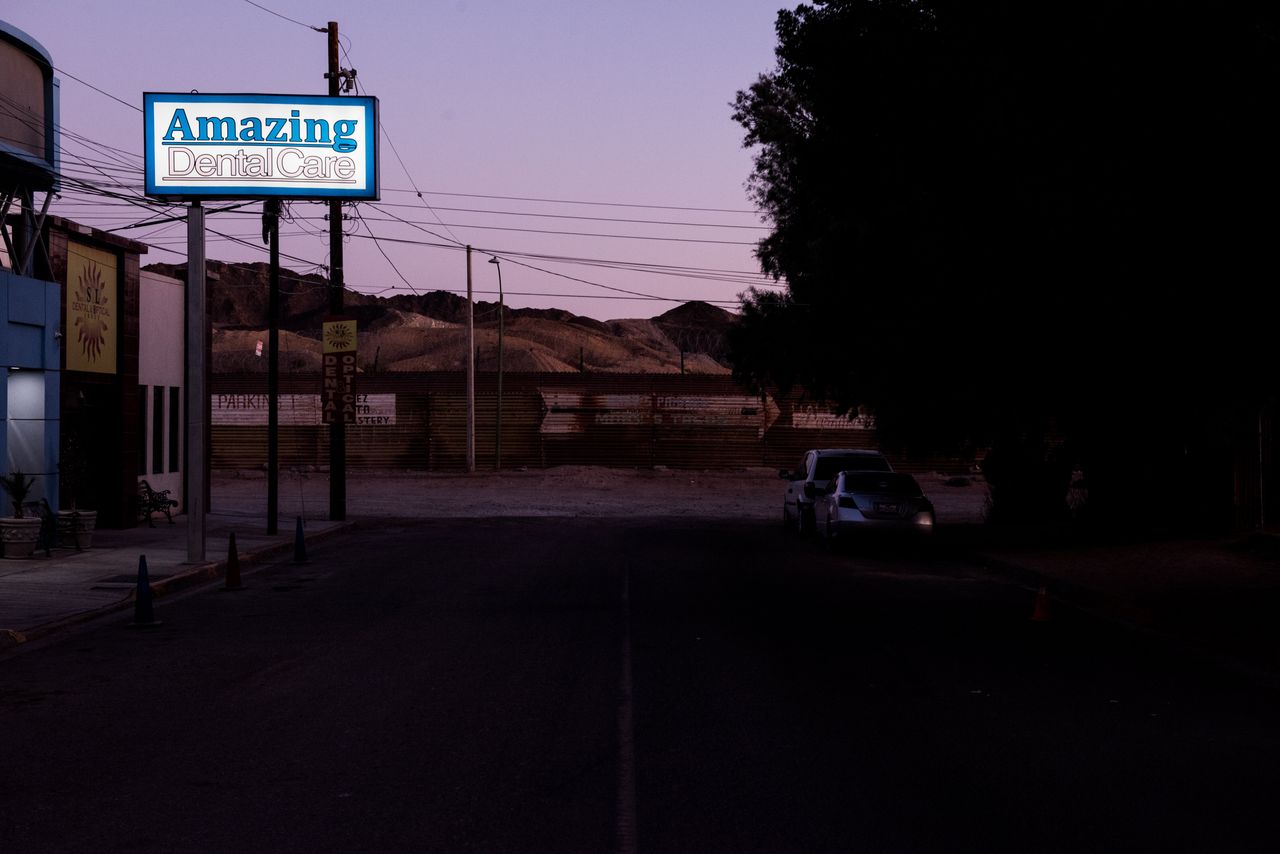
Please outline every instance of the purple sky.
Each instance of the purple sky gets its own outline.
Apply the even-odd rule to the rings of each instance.
[[[296,0],[261,0],[261,5],[311,27],[337,20],[346,52],[341,64],[357,69],[361,93],[379,96],[383,129],[381,160],[382,202],[361,204],[346,249],[347,287],[386,294],[448,290],[465,292],[465,260],[462,251],[381,241],[404,282],[368,236],[438,243],[462,242],[503,255],[503,283],[512,307],[557,307],[601,319],[655,316],[678,302],[625,298],[596,284],[675,300],[704,299],[730,308],[758,271],[750,244],[765,233],[743,189],[752,164],[728,105],[737,92],[774,67],[774,20],[783,0],[371,0],[358,4]],[[99,184],[107,180],[83,158],[140,192],[143,91],[325,93],[326,37],[239,0],[130,0],[126,3],[43,1],[7,4],[0,18],[40,41],[60,70],[62,127],[92,143],[64,138],[64,170]],[[309,262],[283,261],[294,270],[328,262],[323,205],[293,202],[294,223],[283,226],[282,252]],[[149,212],[121,201],[105,206],[67,191],[53,211],[104,229],[148,219]],[[154,246],[142,263],[185,261],[185,224],[120,231]],[[240,213],[210,216],[208,227],[261,244],[257,204]],[[231,261],[265,260],[265,254],[209,234],[208,258]],[[479,253],[472,258],[477,299],[496,299],[496,269]],[[715,270],[692,276],[599,266],[595,260]],[[496,230],[500,227],[625,235],[606,238]],[[114,146],[129,170],[105,158],[95,144]],[[519,201],[511,197],[597,202],[608,206]],[[594,260],[591,265],[530,258],[531,254]],[[679,221],[673,225],[555,217]],[[616,203],[733,211],[622,207]],[[70,74],[123,100],[126,105],[88,88]],[[552,276],[517,261],[595,284]],[[391,215],[421,223],[421,229],[395,222]]]

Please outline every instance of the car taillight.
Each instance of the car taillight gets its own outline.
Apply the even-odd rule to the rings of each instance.
[[[838,506],[842,508],[857,509],[856,502],[852,496],[838,496]]]

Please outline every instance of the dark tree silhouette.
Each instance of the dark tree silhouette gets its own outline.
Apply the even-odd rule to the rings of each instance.
[[[1073,462],[1086,465],[1094,507],[1120,506],[1141,482],[1144,508],[1163,514],[1158,489],[1204,476],[1219,500],[1234,415],[1256,411],[1272,394],[1269,329],[1259,289],[1274,278],[1278,137],[1273,121],[1280,38],[1274,12],[1265,4],[939,0],[821,0],[777,15],[777,67],[736,96],[733,113],[757,159],[748,187],[774,226],[757,250],[763,270],[788,284],[785,293],[750,292],[730,343],[738,378],[757,385],[798,386],[847,410],[864,404],[875,412],[885,445],[928,451],[991,448],[1003,513],[1043,515],[1060,509]]]

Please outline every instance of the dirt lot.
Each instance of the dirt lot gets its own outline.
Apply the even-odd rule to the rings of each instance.
[[[395,471],[349,471],[347,510],[349,517],[468,518],[487,516],[560,516],[613,518],[635,516],[693,516],[705,518],[780,519],[783,484],[774,469],[753,468],[730,471],[697,471],[568,466],[544,469],[448,474]],[[979,481],[966,486],[947,486],[941,475],[924,475],[918,480],[936,506],[940,524],[980,522],[987,489]],[[280,478],[280,513],[318,519],[328,513],[329,483],[327,472],[285,471]],[[260,470],[214,473],[212,511],[223,512],[265,502],[266,479]]]

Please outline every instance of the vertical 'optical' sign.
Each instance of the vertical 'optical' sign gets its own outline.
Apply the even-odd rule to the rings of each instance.
[[[146,194],[169,199],[231,198],[277,198],[327,200],[378,200],[377,99],[367,96],[256,95],[144,93],[144,106]]]

